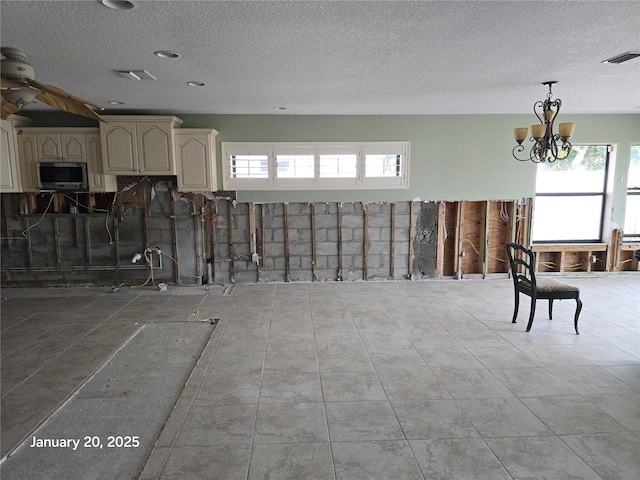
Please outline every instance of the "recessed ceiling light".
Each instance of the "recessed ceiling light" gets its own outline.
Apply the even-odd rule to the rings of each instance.
[[[273,110],[281,111],[286,110],[286,107],[273,107]]]
[[[190,86],[195,86],[200,87],[205,86],[205,83],[194,81],[190,81],[186,84]]]
[[[157,51],[153,54],[161,58],[178,58],[180,55],[178,53],[169,51]]]
[[[109,101],[108,103],[112,105],[123,105],[124,103],[125,102],[115,101]]]
[[[102,4],[107,7],[112,9],[121,10],[129,10],[134,8],[134,4],[126,0],[102,0]]]

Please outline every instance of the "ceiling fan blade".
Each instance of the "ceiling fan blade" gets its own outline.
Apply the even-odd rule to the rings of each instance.
[[[0,103],[1,111],[0,118],[6,119],[12,114],[17,112],[21,107],[13,103],[7,101],[2,97],[0,95]]]
[[[90,108],[80,101],[67,97],[59,96],[51,93],[43,92],[36,97],[36,99],[43,103],[52,107],[58,109],[74,114],[80,115],[106,123],[106,121]]]
[[[45,84],[34,79],[27,79],[27,82],[37,88],[46,93],[52,94],[59,97],[66,97],[80,103],[91,106],[100,110],[105,109],[100,105],[82,98],[78,97],[63,90],[57,87],[51,85]]]

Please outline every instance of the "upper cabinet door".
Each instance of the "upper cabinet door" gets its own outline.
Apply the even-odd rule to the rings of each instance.
[[[21,171],[22,185],[22,191],[29,192],[40,191],[38,168],[38,156],[36,138],[36,134],[23,132],[18,137],[18,141],[19,163]]]
[[[198,129],[180,129],[175,135],[178,190],[188,192],[204,191],[209,192],[217,190],[216,171],[215,138],[217,134],[216,130]]]
[[[18,158],[16,144],[15,134],[12,122],[5,120],[0,120],[0,192],[17,192],[21,190],[19,171]]]
[[[113,175],[103,175],[103,166],[101,154],[100,137],[98,132],[94,133],[89,133],[84,135],[86,154],[86,159],[88,166],[88,175],[90,192],[113,192],[117,191],[117,177]]]
[[[146,116],[106,115],[102,117],[109,123],[100,123],[100,128],[104,169],[104,174],[127,175],[176,175],[173,134],[183,121],[176,117],[168,116]]]
[[[37,153],[38,161],[57,162],[63,162],[63,156],[60,144],[60,135],[57,133],[39,133],[36,135]]]
[[[139,170],[140,174],[167,175],[175,174],[175,165],[173,153],[173,130],[170,124],[160,124],[156,122],[136,122]]]
[[[100,126],[104,174],[129,175],[138,173],[138,160],[135,122],[110,122],[109,124]]]
[[[60,136],[60,143],[62,154],[63,162],[86,162],[86,155],[84,134],[70,134],[62,133]]]
[[[54,131],[52,132],[36,132],[37,153],[38,161],[45,162],[86,162],[86,157],[85,146],[83,133],[62,133]]]

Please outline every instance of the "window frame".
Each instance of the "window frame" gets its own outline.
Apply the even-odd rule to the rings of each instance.
[[[574,198],[579,197],[592,197],[596,196],[601,197],[601,206],[599,216],[598,238],[580,239],[556,239],[534,240],[532,235],[532,245],[557,244],[601,243],[604,241],[605,221],[605,213],[607,208],[609,179],[610,175],[610,168],[612,164],[613,145],[609,144],[597,143],[592,144],[588,143],[575,144],[575,146],[602,146],[606,147],[604,173],[601,191],[579,192],[547,192],[539,193],[535,190],[534,197],[534,210],[532,216],[532,222],[535,223],[535,204],[538,197],[570,197]],[[537,175],[535,189],[537,190]],[[533,228],[531,233],[533,236]]]
[[[625,197],[625,213],[625,217],[623,225],[623,234],[622,236],[623,242],[630,243],[635,243],[640,242],[640,231],[633,233],[627,233],[626,229],[626,225],[627,221],[626,217],[628,210],[626,207],[629,203],[628,200],[630,196],[640,196],[640,184],[636,185],[630,185],[629,182],[630,177],[629,172],[631,168],[631,151],[635,148],[640,149],[640,144],[631,144],[629,152],[629,165],[627,173],[627,185]]]
[[[370,189],[409,189],[409,181],[410,141],[389,141],[387,142],[221,142],[222,164],[222,181],[224,190],[347,190]],[[314,150],[314,178],[278,177],[277,166],[278,150],[289,155],[298,149],[303,155]],[[352,152],[356,154],[356,175],[352,177],[321,177],[319,159],[322,152],[342,152]],[[246,154],[250,152],[265,152],[268,157],[268,171],[267,178],[247,178],[233,177],[231,169],[231,156]],[[384,154],[402,155],[399,176],[375,177],[367,177],[365,170],[365,157],[368,152],[387,152]]]
[[[223,165],[223,174],[225,178],[233,179],[233,182],[242,181],[242,183],[256,187],[258,187],[264,183],[269,181],[269,163],[270,159],[269,152],[263,145],[257,144],[243,144],[229,152]],[[231,174],[232,173],[231,158],[234,155],[263,155],[267,156],[267,166],[268,170],[267,174],[267,178],[252,178],[232,177]]]

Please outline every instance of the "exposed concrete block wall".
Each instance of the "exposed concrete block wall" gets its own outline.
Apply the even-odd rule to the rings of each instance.
[[[364,280],[422,278],[433,278],[435,263],[437,207],[433,202],[414,202],[413,207],[413,221],[411,202],[366,203],[297,203],[249,204],[218,200],[219,222],[215,244],[215,281],[254,282]],[[231,238],[225,230],[230,218],[224,218],[226,212],[230,212],[233,228]],[[258,254],[258,263],[251,260],[254,253]],[[412,231],[416,238],[411,242]]]
[[[358,203],[342,203],[342,280],[364,280],[364,218],[362,204]]]
[[[231,275],[231,271],[229,235],[229,217],[227,213],[227,203],[222,200],[217,200],[215,204],[211,208],[214,221],[211,227],[212,231],[212,243],[216,246],[213,254],[209,261],[211,265],[212,277],[212,281],[216,283],[230,283]]]
[[[264,205],[264,218],[264,222],[260,224],[264,226],[264,252],[261,252],[262,259],[261,275],[260,280],[266,282],[285,281],[287,269],[286,262],[285,251],[284,216],[285,204],[270,203]]]
[[[334,203],[320,203],[315,205],[316,259],[316,274],[317,280],[327,281],[336,280],[339,275],[338,246],[338,204]]]
[[[249,205],[238,203],[232,209],[232,216],[230,224],[232,225],[233,256],[234,278],[229,280],[240,283],[251,283],[257,281],[257,266],[252,260],[251,238],[249,234]]]
[[[182,285],[199,285],[205,283],[241,283],[295,281],[348,281],[433,278],[435,265],[437,208],[434,202],[332,203],[275,203],[261,204],[241,203],[222,198],[201,200],[196,204],[192,198],[174,198],[170,189],[155,188],[147,208],[132,207],[124,209],[121,217],[106,212],[73,214],[57,213],[18,215],[19,207],[13,204],[20,196],[10,195],[3,196],[7,237],[2,240],[2,281],[4,286],[25,283],[42,285],[87,284],[136,285],[173,282]],[[133,265],[131,260],[136,253],[142,253],[146,247],[163,251],[161,262],[156,252],[149,253],[153,270],[143,260]],[[23,235],[23,230],[39,221],[37,225]]]
[[[396,218],[394,230],[395,257],[394,268],[394,278],[402,278],[407,275],[407,271],[409,263],[410,226],[411,224],[410,216],[411,210],[411,202],[396,203]],[[432,223],[435,229],[435,216]],[[435,256],[435,246],[432,254]],[[434,276],[432,271],[430,276]]]
[[[169,192],[158,192],[151,204],[146,218],[142,209],[134,208],[126,210],[122,218],[102,212],[89,214],[83,213],[75,215],[66,213],[18,215],[20,196],[11,194],[3,194],[3,237],[1,242],[1,263],[0,267],[2,286],[23,284],[36,285],[63,285],[74,284],[97,285],[141,285],[150,278],[151,271],[143,259],[133,265],[132,260],[136,253],[142,254],[146,246],[157,247],[174,257],[170,211],[171,196]],[[174,264],[167,258],[163,258],[163,269],[155,268],[153,273],[157,282],[174,282]],[[196,280],[194,265],[189,265],[189,258],[181,258],[177,260],[189,274],[189,282]],[[188,221],[189,226],[183,231],[192,230],[191,215],[181,212],[178,219]],[[188,209],[186,202],[176,202],[176,211]],[[154,254],[151,259],[154,266],[159,267],[159,258]]]
[[[288,204],[288,226],[289,248],[290,281],[309,281],[313,280],[312,271],[313,266],[312,257],[311,208],[309,204],[299,203]]]

